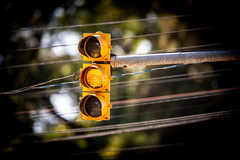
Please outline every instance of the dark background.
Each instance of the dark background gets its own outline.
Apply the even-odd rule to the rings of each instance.
[[[39,47],[44,35],[50,35],[48,46],[54,45],[54,35],[60,34],[63,30],[18,31],[24,29],[39,28],[108,22],[114,21],[146,18],[152,14],[158,17],[162,17],[170,15],[195,15],[186,17],[148,22],[144,22],[76,28],[66,30],[81,34],[91,32],[101,31],[112,34],[112,38],[123,37],[129,31],[134,35],[139,35],[185,29],[205,27],[213,27],[208,29],[185,33],[146,38],[152,45],[152,50],[168,49],[195,45],[221,43],[221,45],[202,48],[186,49],[181,51],[202,50],[232,50],[239,49],[239,4],[235,1],[180,0],[176,1],[168,0],[130,1],[124,0],[118,1],[104,0],[100,1],[94,0],[61,0],[55,1],[37,0],[33,1],[4,0],[0,1],[1,30],[0,67],[0,92],[8,91],[46,81],[58,77],[66,76],[70,70],[70,74],[76,72],[82,66],[82,62],[65,63],[18,68],[3,68],[9,66],[23,64],[75,59],[81,56],[72,56],[67,53],[61,56],[55,56],[50,48],[43,51],[48,54],[43,54],[41,50],[18,52],[14,51],[21,49]],[[108,159],[130,159],[155,157],[160,158],[189,158],[193,159],[212,158],[224,158],[231,159],[239,157],[238,151],[239,147],[239,116],[231,117],[199,123],[146,131],[136,132],[78,140],[52,143],[34,144],[33,141],[50,139],[59,137],[59,135],[35,136],[18,136],[27,133],[33,133],[36,120],[30,113],[23,113],[22,111],[49,109],[55,108],[50,97],[54,94],[60,95],[61,91],[40,93],[36,90],[14,95],[0,95],[1,104],[0,119],[1,136],[0,140],[1,158],[5,159],[22,158],[26,159],[41,158],[63,158],[74,159],[85,158]],[[41,120],[37,122],[45,126],[44,131],[49,131],[106,125],[150,120],[235,109],[239,109],[239,90],[227,94],[209,97],[130,108],[130,109],[111,110],[111,116],[140,113],[144,114],[114,118],[109,121],[101,122],[86,121],[78,123],[80,116],[70,121],[54,111],[49,111],[59,123],[53,125],[51,122]],[[190,65],[170,70],[157,71],[144,75],[114,79],[114,82],[139,79],[190,73],[195,70],[196,72],[224,69],[232,70],[221,72],[221,76],[211,78],[150,85],[143,85],[139,87],[131,87],[111,90],[111,101],[166,95],[224,88],[239,87],[239,61],[232,62],[219,62]],[[112,47],[119,45],[125,54],[135,52],[142,39],[138,40],[114,42]],[[164,145],[167,144],[177,144],[172,146],[158,147],[146,149],[101,153],[96,151],[155,145]],[[79,88],[67,94],[77,104],[82,92]],[[130,68],[125,70],[121,69],[113,74],[121,74],[125,72],[138,71]],[[56,18],[56,11],[59,7],[63,14]],[[43,116],[43,112],[34,112],[35,116]],[[171,111],[163,111],[169,108],[175,108]],[[146,114],[150,111],[156,111],[156,113]],[[67,87],[76,87],[79,85],[72,85]],[[116,28],[119,32],[115,34]],[[66,134],[61,136],[70,136]],[[146,67],[145,69],[154,67]]]

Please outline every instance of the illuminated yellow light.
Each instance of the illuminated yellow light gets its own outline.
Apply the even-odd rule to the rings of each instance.
[[[86,81],[88,85],[92,88],[98,88],[102,87],[103,79],[101,72],[97,69],[96,68],[92,68],[88,70],[86,74]]]

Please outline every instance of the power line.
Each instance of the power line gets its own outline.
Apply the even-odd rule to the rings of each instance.
[[[112,41],[120,40],[131,39],[146,37],[156,36],[166,34],[173,34],[177,33],[186,32],[195,31],[209,29],[214,27],[202,27],[200,28],[187,29],[172,31],[159,33],[147,34],[135,36],[126,37],[118,38],[113,38]]]
[[[200,74],[205,74],[213,72],[218,72],[230,70],[232,69],[225,69],[221,70],[213,71],[208,71],[197,73],[184,74],[171,76],[159,77],[152,78],[139,80],[130,81],[124,82],[116,82],[111,84],[111,85],[123,84],[121,86],[117,87],[116,85],[116,87],[112,87],[112,89],[126,87],[126,85],[123,85],[124,83],[128,83],[127,86],[131,86],[130,83],[142,81],[144,81],[154,80],[161,79],[175,78],[179,77],[188,76]],[[65,82],[57,84],[48,85],[42,86],[36,86],[32,88],[30,85],[31,88],[24,90],[25,91],[35,89],[39,89],[48,88],[65,85],[79,83],[79,81],[73,81],[69,82]],[[132,73],[130,73],[119,75],[113,76],[113,78],[124,76],[128,76],[137,74],[149,72],[161,69],[168,69],[177,67],[181,67],[178,65],[179,66],[173,65],[175,66],[170,66],[158,68],[154,68],[149,70]],[[191,80],[194,78],[179,78],[181,79],[168,80],[161,82],[149,82],[145,84],[151,84],[162,83],[179,81],[186,80]],[[4,92],[0,93],[1,94],[14,94],[14,91],[16,91],[16,93],[20,93],[17,91],[24,92],[20,89],[12,91],[6,92]],[[197,77],[194,79],[203,78],[209,78],[214,76],[200,76],[202,77]],[[31,95],[35,94],[36,93],[31,93]],[[217,76],[222,76],[220,75],[214,75]],[[76,73],[72,75],[76,75],[77,71]],[[79,89],[79,87],[76,88]],[[140,85],[142,85],[141,83]]]
[[[119,106],[115,106],[111,109],[118,109],[122,108],[135,107],[147,105],[163,103],[169,102],[173,102],[177,101],[193,99],[200,98],[204,98],[213,96],[217,96],[227,94],[232,92],[230,91],[239,90],[240,88],[238,87],[234,88],[216,89],[215,90],[199,91],[193,92],[170,95],[155,97],[143,98],[139,99],[135,99],[122,101],[113,102],[110,104],[124,104],[125,102],[125,105]],[[138,101],[135,101],[136,100]],[[136,103],[137,102],[139,103]]]
[[[114,129],[119,129],[129,127],[134,127],[144,125],[149,125],[149,123],[146,124],[146,122],[132,122],[134,123],[118,124],[112,125],[100,126],[84,128],[79,128],[63,130],[53,131],[46,132],[40,133],[32,133],[24,134],[24,136],[38,136],[52,134],[60,134],[77,133],[81,133],[85,132],[98,131]],[[115,115],[110,118],[113,119],[111,118],[129,117],[134,115],[145,114],[149,114],[157,112],[170,111],[177,110],[180,108],[167,108],[169,109],[153,110],[145,112],[137,113],[130,113],[122,115]],[[186,107],[181,107],[180,109],[194,108],[193,107],[193,106],[190,106]],[[152,123],[153,122],[158,123],[158,121],[162,121],[161,119],[159,120],[151,120],[151,125]],[[201,107],[202,105],[202,104],[200,105],[194,105],[195,108],[196,107]],[[211,104],[207,104],[207,105],[218,104],[220,103],[209,103]],[[141,104],[140,102],[139,104]]]
[[[68,77],[73,77],[78,73],[80,72],[77,72],[73,74],[65,77],[53,79],[46,82],[41,83],[34,85],[22,88],[15,90],[4,92],[0,92],[0,95],[7,94],[14,94],[26,91],[33,89],[40,89],[53,87],[60,86],[64,85],[69,84],[79,83],[79,81],[75,81],[67,82],[56,84],[42,86],[42,85],[53,82],[54,81],[65,79],[70,78]],[[149,72],[162,69],[169,69],[179,67],[186,65],[187,64],[180,64],[178,65],[168,66],[166,67],[156,68],[144,71],[132,73],[125,74],[113,76],[111,77],[115,78],[125,76],[133,75],[138,74]]]
[[[172,59],[168,62],[164,62],[167,63],[179,63],[178,60],[179,62],[180,55],[186,55],[192,59],[191,63],[192,62],[196,61],[196,58],[199,58],[199,54],[198,56],[196,51],[191,54],[196,55],[196,57],[191,57],[190,53],[179,52],[181,53],[170,53],[170,55],[166,54],[158,54],[158,59],[154,54],[148,55],[143,55],[139,57],[133,56],[129,59],[125,56],[123,56],[119,57],[115,56],[111,58],[111,65],[114,67],[125,64],[132,65],[133,65],[132,61],[134,61],[134,65],[141,65],[145,64],[146,65],[150,64],[152,65],[156,63],[157,64],[159,63],[159,59],[165,60],[167,56],[168,57]],[[200,55],[201,59],[203,60],[212,61],[216,61],[214,58],[217,56],[219,56],[217,60],[238,60],[239,58],[238,51],[212,51],[204,52],[202,51]],[[11,91],[7,92],[1,92],[0,94],[14,94],[32,89],[48,88],[52,87],[59,86],[66,84],[79,83],[79,81],[66,82],[58,84],[55,84],[43,86],[42,85],[49,83],[53,81],[64,79],[71,77],[75,77],[76,73],[78,73],[77,71],[75,74],[60,78],[55,79],[42,83],[31,86],[26,87]],[[112,76],[112,78],[116,78],[119,77],[132,75],[144,73],[162,69],[169,69],[183,66],[188,65],[187,63],[185,64],[178,64],[170,66],[165,67],[155,68],[143,71],[118,75]],[[150,62],[146,62],[146,57],[148,57],[147,59],[151,60],[151,64]],[[186,60],[186,57],[182,56],[183,61]],[[137,60],[135,59],[138,58]]]
[[[131,73],[129,73],[118,75],[117,75],[111,77],[116,78],[126,76],[134,75],[144,73],[150,72],[158,70],[162,70],[174,68],[179,67],[181,67],[189,64],[181,64],[179,65],[174,65],[165,67],[155,68],[143,71]]]
[[[198,45],[187,46],[183,47],[171,48],[166,49],[154,50],[147,53],[148,54],[161,52],[165,52],[175,50],[183,50],[190,49],[203,48],[208,47],[217,46],[225,44],[228,44],[224,42],[220,43],[213,43]]]
[[[189,143],[173,143],[171,144],[164,144],[156,145],[140,146],[136,147],[122,148],[118,149],[104,150],[92,151],[88,152],[72,153],[71,152],[70,156],[82,155],[89,154],[96,154],[100,153],[113,152],[117,152],[121,151],[121,152],[125,151],[136,150],[140,150],[145,149],[143,150],[155,148],[170,147],[174,146],[185,145]]]
[[[234,69],[228,68],[228,69],[212,70],[210,71],[196,72],[184,74],[182,74],[167,76],[154,77],[150,78],[140,79],[128,81],[124,81],[111,83],[111,89],[114,89],[128,87],[134,87],[142,85],[147,85],[163,83],[176,82],[184,81],[188,80],[192,80],[206,78],[210,78],[214,77],[225,76],[225,74],[207,75],[200,76],[203,74],[207,74],[223,72],[230,71]],[[71,92],[72,93],[75,91],[79,92],[80,87],[78,86],[76,87],[71,87],[62,89],[53,89],[41,91],[37,91],[32,93],[29,93],[21,94],[22,98],[34,98],[44,96],[42,95],[46,96],[46,94],[52,94],[56,93],[60,94],[63,93],[67,93]],[[195,77],[188,77],[190,76],[197,76]]]
[[[13,65],[0,67],[0,69],[8,69],[21,68],[35,66],[47,65],[56,64],[66,63],[73,62],[77,62],[82,60],[82,58],[78,59],[66,60],[54,61],[48,62],[32,63],[27,64]],[[166,52],[172,50],[176,50],[189,49],[202,48],[216,46],[225,44],[227,43],[211,43],[211,44],[195,45],[182,47],[172,48],[157,50],[153,50],[145,54],[148,54],[160,52]],[[135,54],[133,53],[128,53],[131,54]]]
[[[173,79],[175,80],[177,78],[189,76],[200,75],[204,74],[208,74],[221,72],[230,71],[234,69],[228,68],[227,69],[211,70],[199,72],[188,73],[186,74],[181,74],[166,76],[154,77],[150,78],[140,79],[128,81],[117,82],[111,83],[111,86],[120,85],[121,83],[121,87],[123,84],[129,84],[138,82],[151,81],[160,80],[169,79]],[[198,77],[195,78],[203,78],[198,76]]]
[[[0,69],[5,69],[20,68],[28,67],[37,66],[47,65],[56,64],[66,63],[73,62],[78,62],[82,60],[82,58],[78,59],[66,60],[53,61],[47,62],[34,63],[24,64],[16,65],[12,65],[8,66],[0,67]]]
[[[40,47],[28,48],[13,50],[7,52],[9,53],[21,52],[32,51],[42,49],[48,49],[58,47],[65,47],[78,45],[78,43],[74,43],[76,44],[66,44],[56,45],[50,46]]]
[[[204,30],[209,29],[214,27],[202,27],[200,28],[196,28],[188,29],[178,30],[166,32],[156,33],[140,35],[135,36],[131,36],[119,38],[114,38],[110,40],[112,41],[116,41],[128,39],[132,39],[145,37],[149,37],[161,35],[168,34],[172,34],[184,32],[189,32],[201,30]],[[42,47],[29,48],[13,50],[11,51],[7,51],[10,53],[20,52],[31,51],[42,49],[46,49],[58,47],[65,47],[78,45],[78,43],[73,43],[75,44],[66,44],[50,46]]]
[[[201,109],[206,107],[210,107],[212,106],[221,104],[222,101],[217,101],[219,102],[215,102],[211,103],[211,102],[204,104],[197,104],[189,106],[183,106],[171,107],[173,106],[163,109],[150,109],[146,111],[142,112],[138,112],[130,113],[120,114],[111,116],[111,119],[114,119],[128,117],[128,119],[135,118],[137,116],[139,117],[141,115],[154,115],[156,116],[160,114],[158,113],[162,113],[162,115],[165,115],[164,112],[171,112],[176,111],[180,112],[187,109],[197,110],[201,108]],[[169,101],[155,101],[158,103],[153,103],[151,102],[144,105],[149,105],[147,106],[154,104],[165,103],[179,101],[189,99],[194,99],[195,98],[189,97],[185,99],[179,99],[177,100],[173,99]],[[232,93],[230,92],[226,92],[224,93],[218,94],[218,96],[220,95],[224,95]],[[212,95],[208,95],[205,97],[197,97],[200,98],[204,98],[208,97],[215,96],[213,93]],[[142,106],[142,104],[139,104],[139,106]],[[157,106],[160,108],[162,107]],[[191,110],[187,110],[189,111]]]
[[[204,98],[229,94],[234,93],[234,91],[236,91],[240,89],[240,87],[237,87],[233,88],[228,88],[211,90],[201,91],[191,92],[187,93],[183,93],[171,95],[166,95],[154,97],[142,98],[126,100],[116,101],[111,102],[112,106],[113,104],[115,106],[111,109],[119,109],[131,107],[137,107],[162,103],[166,103],[180,101],[193,99]],[[9,115],[13,115],[26,114],[33,112],[38,112],[42,111],[42,110],[31,110],[29,111],[22,111],[11,113],[9,113]],[[46,116],[50,116],[50,113],[42,114],[41,112],[41,115],[36,116],[38,117],[30,117],[33,118],[41,118]],[[79,113],[79,110],[68,113],[67,113],[57,114],[59,115],[63,115],[75,113]],[[117,118],[124,117],[124,115],[114,115],[114,116],[110,118]],[[43,109],[44,112],[45,111],[51,112],[51,111],[55,110],[54,108],[50,108],[48,109]],[[73,107],[76,109],[79,107],[77,105]],[[70,123],[80,123],[78,122],[67,122]],[[51,115],[54,116],[55,114]]]
[[[217,112],[200,114],[185,116],[170,118],[154,120],[139,122],[130,123],[124,124],[120,124],[113,126],[107,126],[105,130],[121,128],[125,128],[126,129],[113,130],[94,133],[91,133],[82,135],[70,136],[66,137],[47,140],[32,142],[35,143],[47,143],[52,142],[65,141],[81,139],[98,137],[102,136],[106,136],[125,133],[132,132],[148,130],[170,127],[189,124],[202,122],[205,121],[216,119],[233,116],[233,115],[238,114],[240,110],[229,110],[227,111],[221,111]],[[97,129],[101,129],[103,128],[99,128]]]
[[[207,90],[205,94],[204,94],[193,96],[189,95],[192,93],[186,93],[186,96],[184,97],[177,98],[165,99],[161,100],[151,101],[144,103],[142,100],[141,103],[137,103],[132,105],[133,104],[126,104],[125,107],[121,106],[121,108],[130,107],[140,107],[140,106],[156,104],[163,103],[173,102],[185,100],[200,98],[205,98],[214,96],[218,96],[223,95],[235,93],[233,91],[236,89],[237,90],[239,90],[239,88],[237,89],[235,87],[235,89],[233,87],[233,90],[229,90],[221,91],[213,93],[210,93],[211,91],[209,92],[209,94]],[[133,113],[121,115],[114,115],[110,118],[112,119],[125,117],[130,115],[130,117],[137,116],[135,115],[145,114],[149,112],[142,112],[140,113]],[[71,122],[59,123],[56,125],[65,124],[72,124],[83,123],[83,121],[79,121],[75,122]],[[46,113],[48,114],[41,114],[40,116],[36,117],[33,118],[41,118],[47,116],[54,116],[55,114],[50,115],[52,114]],[[30,135],[30,136],[35,134],[33,133],[26,133],[28,134],[23,134],[23,136]],[[186,109],[191,107],[192,109],[192,106],[188,107],[182,107],[178,109]],[[168,109],[169,111],[172,110],[176,110],[176,108],[170,108],[172,109]],[[118,106],[115,106],[112,108],[116,107],[116,109],[119,109]],[[213,105],[214,103],[210,104],[205,104],[208,105]],[[179,95],[180,94],[176,94],[176,97]],[[194,94],[198,92],[192,92]],[[162,111],[166,111],[167,109],[166,110],[160,110]],[[196,106],[199,107],[200,105]],[[60,114],[63,115],[64,113]],[[215,103],[216,104],[220,102]],[[139,100],[141,100],[140,98]],[[150,112],[152,112],[151,110]],[[158,112],[157,110],[156,112]],[[78,112],[79,114],[79,111]]]
[[[126,100],[118,102],[112,102],[113,105],[120,104],[124,104],[130,103],[130,105],[127,105],[115,107],[112,107],[116,109],[120,108],[124,108],[129,107],[133,105],[138,105],[142,103],[143,102],[151,101],[162,100],[175,99],[187,97],[193,97],[198,96],[198,97],[202,95],[214,94],[218,94],[222,92],[224,92],[236,90],[240,89],[240,87],[233,87],[235,88],[231,88],[217,89],[213,90],[199,91],[187,93],[183,93],[171,95],[159,96],[155,97],[151,97],[138,99],[134,99]],[[135,103],[137,104],[134,104]]]
[[[149,18],[139,19],[127,20],[119,21],[105,22],[99,23],[83,24],[75,25],[61,26],[53,27],[37,28],[31,28],[15,30],[14,30],[10,32],[15,32],[32,31],[40,31],[51,30],[68,29],[84,27],[98,26],[107,25],[112,25],[125,23],[136,22],[140,22],[156,20],[165,19],[175,18],[179,18],[193,16],[197,16],[197,14],[189,14],[187,15],[179,15],[171,16],[161,17]]]
[[[0,95],[12,94],[16,94],[22,92],[27,91],[29,90],[38,88],[40,86],[47,84],[52,82],[61,80],[66,79],[72,77],[74,77],[78,72],[75,73],[64,77],[52,79],[48,81],[41,83],[36,84],[31,86],[24,87],[19,89],[5,92],[0,92]],[[59,86],[59,84],[55,84],[54,86]],[[48,85],[51,86],[52,88],[52,85]],[[69,82],[67,83],[72,83],[70,82]]]

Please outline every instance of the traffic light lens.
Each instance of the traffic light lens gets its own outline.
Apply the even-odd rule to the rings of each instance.
[[[88,85],[89,86],[94,89],[96,89],[102,87],[103,79],[101,72],[97,69],[95,68],[91,68],[87,71],[86,76],[86,82]]]
[[[87,42],[86,45],[86,51],[89,56],[93,58],[97,58],[101,57],[100,48],[100,44],[97,38],[95,37],[90,37]]]
[[[97,117],[101,116],[102,110],[102,108],[101,103],[97,97],[93,96],[89,97],[91,98],[88,98],[85,104],[86,104],[86,108],[85,108],[88,115],[90,115],[92,117]]]

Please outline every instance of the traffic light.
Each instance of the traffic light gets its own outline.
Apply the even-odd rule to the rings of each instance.
[[[106,61],[110,61],[110,50],[112,49],[111,42],[110,38],[111,39],[110,34],[104,34],[101,32],[98,32],[94,33],[84,33],[82,38],[78,45],[78,49],[82,56],[84,61],[100,61],[98,62]]]
[[[101,32],[97,32],[95,33],[84,33],[82,38],[78,45],[79,51],[83,57],[83,61],[92,61],[92,64],[83,64],[83,68],[80,69],[80,73],[79,80],[82,87],[82,97],[80,97],[80,102],[79,107],[83,120],[110,120],[110,107],[111,109],[110,100],[110,80],[112,80],[111,74],[110,57],[110,50],[113,48],[110,44],[111,39],[109,34],[104,34]]]
[[[79,79],[82,87],[83,87],[83,91],[104,91],[109,92],[110,90],[110,80],[112,80],[112,78],[110,74],[111,71],[110,64],[83,64],[83,69],[80,69],[81,74]]]
[[[110,105],[110,94],[108,93],[83,93],[83,97],[80,98],[80,106],[79,106],[83,120],[109,120],[110,118],[110,109],[112,105]]]

